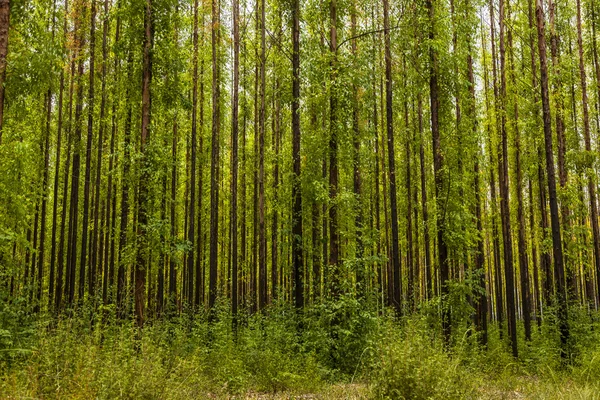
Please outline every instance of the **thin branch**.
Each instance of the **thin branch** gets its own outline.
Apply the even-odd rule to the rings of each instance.
[[[336,51],[339,50],[342,45],[352,40],[364,37],[365,36],[373,34],[385,32],[386,30],[384,27],[383,29],[379,29],[375,30],[367,31],[354,36],[348,38],[339,43],[337,47],[336,46]],[[399,25],[396,26],[388,29],[390,31],[398,29],[399,29]]]

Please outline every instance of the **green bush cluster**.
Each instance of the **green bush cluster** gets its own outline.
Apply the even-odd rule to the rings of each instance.
[[[376,312],[352,296],[341,296],[335,301],[323,302],[307,308],[300,317],[293,308],[283,302],[268,307],[263,314],[242,315],[235,330],[228,306],[221,304],[212,323],[206,313],[184,314],[150,322],[140,331],[133,321],[115,319],[114,308],[101,309],[101,315],[93,316],[85,310],[60,319],[31,315],[20,310],[18,305],[5,303],[0,326],[0,398],[162,399],[217,398],[243,398],[268,394],[274,398],[292,398],[306,396],[310,398],[451,399],[521,397],[532,398],[597,398],[600,391],[600,336],[597,325],[586,312],[572,313],[573,354],[568,363],[561,361],[552,328],[545,325],[534,331],[531,343],[521,341],[520,360],[512,359],[505,339],[500,340],[496,326],[491,326],[489,348],[483,349],[467,324],[455,324],[451,349],[445,346],[434,314],[435,302],[409,317],[398,319],[384,310]],[[19,316],[20,325],[10,321],[10,316]]]

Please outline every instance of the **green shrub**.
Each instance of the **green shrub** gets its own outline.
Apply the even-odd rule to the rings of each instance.
[[[461,365],[460,361],[449,356],[444,350],[441,343],[430,336],[419,320],[411,319],[411,323],[406,325],[403,332],[388,326],[378,343],[376,351],[376,360],[372,366],[373,372],[373,396],[378,399],[461,399],[475,397],[475,393],[472,380],[466,368]]]

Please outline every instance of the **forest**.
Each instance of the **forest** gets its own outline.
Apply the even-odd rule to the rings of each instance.
[[[0,398],[199,399],[600,399],[600,224],[598,190],[600,167],[600,2],[593,0],[0,0]]]

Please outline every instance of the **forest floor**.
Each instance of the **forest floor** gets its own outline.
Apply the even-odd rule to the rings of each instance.
[[[150,323],[141,331],[132,323],[99,320],[81,315],[56,322],[50,317],[37,317],[28,321],[19,316],[9,319],[0,312],[0,399],[251,399],[255,400],[400,399],[600,399],[600,326],[594,320],[576,315],[572,322],[572,350],[570,362],[561,361],[556,331],[550,323],[534,330],[531,342],[526,342],[519,330],[519,359],[512,358],[506,339],[500,340],[497,326],[491,325],[487,350],[477,344],[478,335],[458,330],[464,323],[456,325],[451,350],[445,348],[437,321],[425,312],[406,318],[401,322],[345,305],[345,317],[336,328],[332,326],[326,309],[305,316],[303,333],[299,334],[288,310],[275,310],[267,317],[249,317],[233,335],[231,321],[224,315],[214,324],[208,324],[204,316],[180,317]]]

